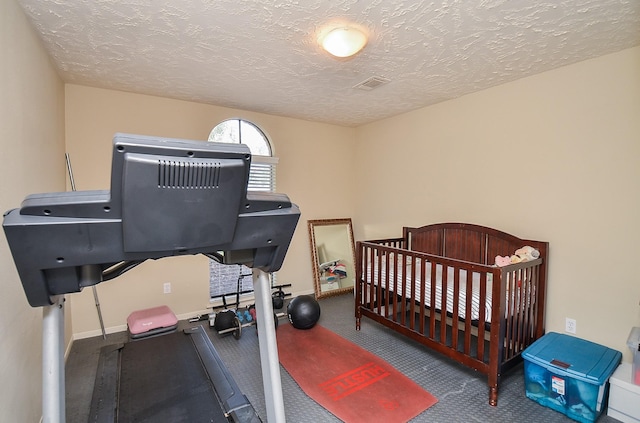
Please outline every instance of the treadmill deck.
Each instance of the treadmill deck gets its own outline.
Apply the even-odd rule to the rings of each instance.
[[[249,401],[241,392],[216,351],[202,326],[196,326],[185,330],[103,347],[100,354],[92,401],[89,421],[98,423],[115,422],[238,422],[257,423],[261,421]]]

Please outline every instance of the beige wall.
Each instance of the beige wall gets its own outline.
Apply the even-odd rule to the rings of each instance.
[[[2,55],[0,70],[0,145],[2,150],[0,172],[0,206],[2,212],[18,207],[26,195],[40,192],[61,191],[65,189],[64,142],[64,96],[63,86],[41,45],[28,24],[21,10],[14,1],[1,1],[0,6],[0,51]],[[5,238],[3,234],[0,238],[0,283],[2,287],[0,295],[0,422],[38,422],[41,415],[41,334],[42,308],[32,308],[28,305]]]
[[[631,358],[625,342],[632,326],[640,326],[640,282],[636,269],[640,226],[640,47],[565,67],[358,128],[357,135],[357,207],[354,220],[357,239],[401,235],[401,225],[419,225],[444,221],[464,221],[494,227],[526,238],[550,241],[549,278],[547,308],[547,330],[564,332],[565,316],[576,319],[578,336],[616,348]]]
[[[633,262],[633,243],[639,227],[635,220],[640,203],[640,162],[639,123],[640,101],[640,47],[520,80],[440,104],[353,129],[160,98],[67,85],[67,147],[72,156],[78,189],[101,189],[108,185],[111,137],[117,131],[203,139],[217,122],[235,116],[253,121],[268,133],[281,160],[278,173],[279,191],[287,193],[301,207],[303,215],[279,279],[282,283],[293,283],[296,293],[312,290],[306,219],[353,216],[356,239],[400,234],[401,226],[441,221],[467,221],[494,227],[522,236],[551,242],[547,330],[563,331],[565,317],[576,318],[579,336],[619,349],[629,358],[625,343],[629,328],[640,324],[640,286],[625,265]],[[100,287],[107,326],[118,327],[131,310],[161,302],[171,304],[178,314],[195,312],[206,305],[206,262],[198,258],[172,259],[148,264]],[[97,330],[93,298],[86,292],[73,297],[75,334]],[[162,295],[162,282],[174,282],[174,295]],[[190,260],[183,266],[173,266],[173,261]]]
[[[398,235],[402,225],[459,220],[493,226],[521,236],[548,240],[551,246],[547,330],[562,331],[565,317],[576,318],[579,336],[617,348],[631,357],[624,342],[631,326],[640,326],[640,285],[634,271],[640,200],[640,47],[577,64],[354,129],[173,100],[70,85],[64,87],[16,3],[0,1],[0,50],[4,54],[0,74],[0,141],[3,147],[0,192],[0,209],[7,210],[18,206],[26,194],[67,190],[63,153],[70,152],[78,190],[109,188],[111,139],[116,131],[205,140],[212,126],[228,117],[250,119],[268,133],[281,160],[278,170],[278,188],[300,206],[303,214],[278,281],[294,284],[294,292],[309,292],[312,288],[307,219],[353,217],[356,239]],[[0,268],[3,290],[0,300],[0,379],[0,421],[37,422],[41,414],[41,311],[28,306],[4,237],[0,237]],[[107,328],[120,328],[130,311],[159,303],[169,304],[179,314],[197,312],[207,303],[206,261],[199,257],[180,257],[149,262],[115,280],[98,285]],[[69,296],[75,334],[99,333],[99,326],[90,290]],[[162,295],[162,283],[173,282],[173,294]]]
[[[255,123],[268,135],[280,160],[277,171],[277,191],[285,193],[301,208],[302,215],[282,269],[278,275],[278,283],[291,283],[293,293],[312,292],[311,256],[306,221],[310,219],[348,217],[354,213],[353,163],[355,146],[353,129],[176,100],[72,85],[66,85],[66,144],[71,158],[77,190],[109,189],[113,134],[117,132],[206,140],[212,128],[218,123],[229,118],[243,118]],[[131,311],[162,304],[168,304],[177,315],[186,317],[203,311],[208,302],[208,273],[207,260],[201,256],[170,258],[146,263],[120,277],[97,286],[106,328],[121,329]],[[90,289],[69,297],[74,311],[73,332],[82,336],[99,333],[99,323]],[[172,282],[172,294],[163,294],[164,282]]]

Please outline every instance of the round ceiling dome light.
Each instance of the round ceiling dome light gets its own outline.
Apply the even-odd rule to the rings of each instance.
[[[348,27],[341,27],[330,31],[322,40],[322,45],[325,50],[334,56],[342,58],[349,57],[354,55],[364,48],[367,42],[367,38],[365,34],[356,28]]]

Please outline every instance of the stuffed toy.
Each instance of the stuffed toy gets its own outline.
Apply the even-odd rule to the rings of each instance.
[[[539,251],[536,249],[530,246],[525,246],[521,248],[517,250],[516,250],[514,255],[520,258],[520,262],[525,261],[529,261],[537,259],[540,255]]]
[[[495,263],[498,267],[502,267],[511,264],[511,260],[510,256],[501,256],[499,255],[495,257]]]
[[[516,250],[514,254],[510,256],[495,256],[495,262],[496,266],[501,267],[511,264],[524,262],[533,260],[541,256],[538,250],[530,246],[525,246],[517,250]]]

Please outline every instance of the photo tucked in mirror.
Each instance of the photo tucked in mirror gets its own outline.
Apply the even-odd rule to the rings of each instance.
[[[308,225],[311,246],[312,264],[316,299],[346,293],[353,292],[355,281],[355,251],[351,218],[331,219],[309,220]]]

